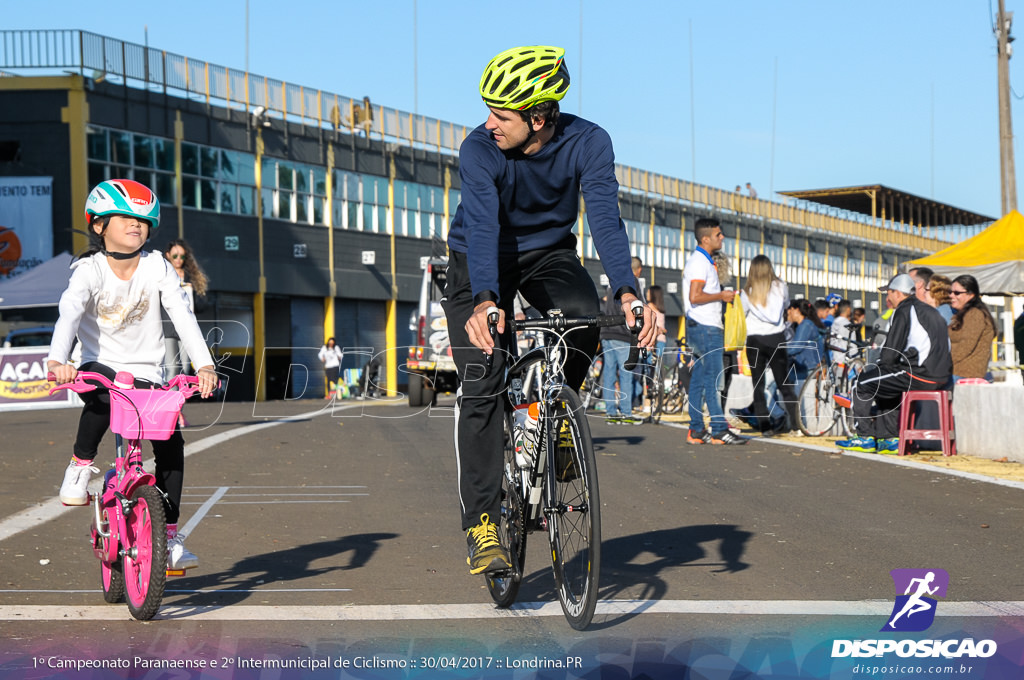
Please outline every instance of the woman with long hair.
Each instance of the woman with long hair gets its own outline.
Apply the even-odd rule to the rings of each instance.
[[[188,297],[190,310],[195,314],[197,310],[197,298],[204,299],[208,289],[208,278],[195,260],[191,249],[185,240],[180,238],[171,240],[164,251],[164,256],[171,265]],[[164,376],[167,381],[180,373],[191,373],[191,361],[172,325],[164,322],[165,338]],[[188,424],[182,409],[178,417],[179,427],[187,427]]]
[[[788,353],[796,381],[795,390],[798,395],[804,381],[825,357],[824,340],[826,329],[813,306],[807,299],[791,301],[787,313],[787,318],[794,327],[794,335],[788,346]]]
[[[988,369],[989,358],[991,357],[992,343],[996,335],[996,323],[990,311],[981,299],[978,283],[974,276],[965,274],[954,279],[950,288],[951,304],[955,312],[949,327],[954,383],[960,378],[983,378],[991,382],[992,376]]]
[[[947,277],[935,274],[930,278],[925,295],[927,303],[936,309],[942,316],[948,325],[951,322],[955,312],[951,304],[951,282]]]
[[[753,380],[753,410],[759,430],[766,435],[788,432],[798,427],[797,397],[792,386],[786,384],[787,364],[788,359],[785,344],[786,311],[789,304],[788,286],[776,274],[770,259],[763,255],[758,255],[751,261],[745,286],[741,291],[742,304],[745,314],[747,329],[746,347]],[[781,423],[772,424],[765,387],[768,369],[772,373],[778,395],[787,415]]]

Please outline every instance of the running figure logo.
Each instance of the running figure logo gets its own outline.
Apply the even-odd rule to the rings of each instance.
[[[933,624],[938,602],[931,596],[945,597],[949,581],[949,574],[943,569],[895,569],[890,572],[897,593],[892,613],[887,623],[880,631],[920,632],[928,629]]]

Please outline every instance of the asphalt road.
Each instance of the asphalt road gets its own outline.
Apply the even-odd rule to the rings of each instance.
[[[99,588],[99,568],[88,547],[88,510],[62,508],[54,499],[70,450],[78,413],[75,409],[4,413],[0,482],[0,631],[7,643],[0,652],[0,677],[160,677],[151,660],[191,665],[195,677],[530,677],[576,677],[602,667],[607,677],[679,677],[683,666],[705,678],[751,668],[765,678],[803,673],[818,677],[851,677],[854,660],[829,658],[833,639],[878,638],[896,594],[889,571],[896,568],[944,569],[950,584],[928,636],[993,637],[1002,646],[979,678],[1024,665],[1024,576],[1020,538],[1024,517],[1024,490],[758,440],[741,447],[688,446],[683,430],[665,426],[611,426],[592,418],[601,486],[603,533],[602,605],[590,631],[569,629],[556,604],[544,535],[530,536],[527,574],[516,609],[496,611],[480,579],[467,573],[464,535],[459,531],[450,400],[430,412],[397,404],[304,401],[258,404],[190,404],[183,525],[191,522],[188,543],[202,563],[185,577],[169,580],[162,610],[152,623],[134,622],[123,605],[104,605]],[[308,659],[300,669],[239,668],[268,659]],[[84,667],[101,659],[130,666],[102,671]]]

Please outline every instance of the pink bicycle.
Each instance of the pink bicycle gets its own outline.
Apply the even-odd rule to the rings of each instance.
[[[167,548],[166,523],[162,492],[155,486],[156,478],[142,468],[141,440],[167,440],[174,434],[178,415],[186,399],[200,391],[197,377],[178,374],[163,388],[136,389],[131,373],[119,372],[113,381],[98,373],[79,372],[75,380],[52,388],[50,394],[65,388],[80,393],[95,390],[99,386],[110,389],[110,430],[115,433],[116,455],[115,466],[105,474],[101,494],[90,494],[90,503],[93,509],[91,540],[93,552],[100,561],[104,601],[115,604],[125,598],[131,615],[138,620],[149,620],[157,613],[163,597],[166,576],[183,576],[184,570],[166,570]],[[52,372],[48,377],[51,382],[56,379]]]

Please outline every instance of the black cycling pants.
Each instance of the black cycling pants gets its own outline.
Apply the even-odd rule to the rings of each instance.
[[[183,486],[184,441],[178,427],[168,440],[152,440],[155,463],[156,486],[168,496],[165,502],[166,520],[168,524],[178,523]],[[110,397],[108,389],[101,387],[96,390],[79,394],[84,403],[73,453],[78,459],[91,461],[96,457],[99,445],[110,424]],[[113,381],[117,372],[107,366],[96,362],[89,362],[82,365],[79,370],[101,374]],[[135,387],[145,389],[154,386],[149,381],[135,379]]]
[[[502,351],[495,351],[490,371],[486,371],[483,352],[471,344],[465,326],[474,309],[466,253],[450,253],[444,302],[453,357],[459,372],[460,384],[456,405],[455,440],[463,530],[479,524],[481,515],[488,514],[492,522],[499,522],[501,473],[503,450],[504,378],[507,353],[511,340],[509,332],[499,339]],[[513,301],[517,290],[529,304],[542,312],[557,308],[567,317],[599,314],[600,305],[594,281],[579,260],[574,247],[532,251],[501,259],[499,273],[501,306],[508,320],[513,318]],[[577,389],[582,384],[598,343],[599,329],[581,329],[568,334],[569,356],[565,371],[567,383]]]

